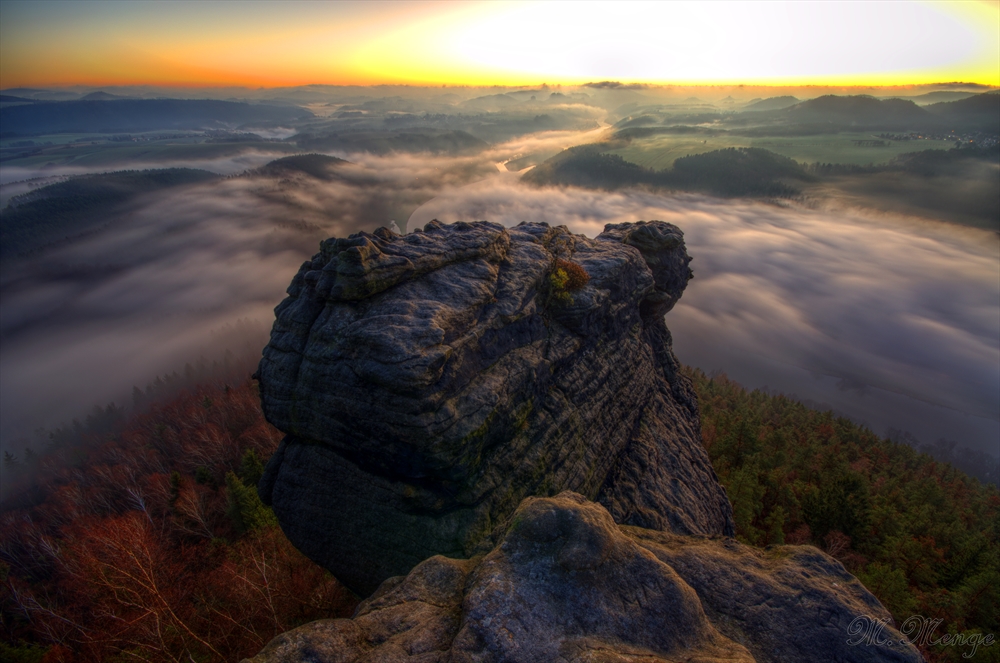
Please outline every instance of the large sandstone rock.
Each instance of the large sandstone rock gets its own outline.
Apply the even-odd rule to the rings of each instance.
[[[663,316],[680,297],[691,274],[681,231],[663,222],[612,225],[594,240],[539,223],[509,228],[487,222],[444,224],[431,222],[424,231],[400,237],[384,229],[323,242],[320,253],[302,266],[282,303],[258,373],[265,416],[287,436],[269,464],[258,489],[293,544],[364,596],[390,576],[402,575],[431,556],[467,557],[490,550],[522,498],[573,490],[603,505],[618,523],[678,534],[733,534],[731,507],[700,443],[697,403],[688,381],[679,374]],[[558,258],[577,263],[589,274],[589,283],[577,291],[561,291],[550,278]]]
[[[434,555],[405,576],[387,580],[376,594],[360,605],[353,619],[322,620],[279,635],[248,663],[356,663],[369,662],[472,663],[632,662],[637,663],[721,662],[796,663],[810,661],[918,663],[922,657],[896,630],[886,626],[876,642],[848,644],[860,640],[851,625],[858,618],[889,620],[889,616],[869,592],[836,561],[812,547],[781,546],[763,552],[720,537],[685,537],[637,528],[616,526],[608,511],[569,491],[554,498],[526,498],[517,510],[501,543],[485,556],[463,561]]]

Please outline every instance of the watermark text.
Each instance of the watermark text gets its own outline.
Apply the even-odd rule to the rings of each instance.
[[[931,618],[915,615],[906,619],[899,627],[898,632],[903,636],[897,641],[900,645],[911,644],[918,647],[956,647],[969,648],[962,653],[963,658],[972,658],[980,647],[989,647],[997,643],[994,634],[972,633],[965,634],[959,633],[939,632],[944,620],[939,618]],[[865,615],[854,618],[848,628],[848,638],[845,643],[852,646],[863,645],[889,646],[897,642],[894,637],[892,621],[886,618],[875,618]]]

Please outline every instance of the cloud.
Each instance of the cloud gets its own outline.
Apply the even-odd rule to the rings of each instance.
[[[331,215],[297,208],[291,217],[288,206],[259,195],[260,182],[240,177],[143,197],[117,216],[104,231],[51,249],[36,257],[5,262],[0,283],[3,302],[0,325],[3,342],[0,352],[0,409],[4,439],[41,425],[51,426],[88,411],[94,403],[125,402],[133,384],[143,387],[158,374],[174,370],[206,353],[210,361],[224,349],[212,346],[211,332],[239,319],[258,320],[262,329],[270,328],[274,308],[301,262],[317,250],[320,238],[357,229]],[[321,220],[322,227],[303,219]]]
[[[487,219],[511,225],[524,221],[544,221],[595,237],[608,222],[666,219],[684,230],[696,277],[668,319],[680,361],[709,370],[720,369],[750,387],[764,386],[825,404],[883,432],[890,426],[909,430],[926,442],[942,436],[995,453],[1000,430],[1000,251],[995,233],[846,207],[811,209],[692,195],[663,195],[637,191],[606,192],[522,186],[517,174],[497,172],[493,164],[519,154],[559,149],[600,135],[550,132],[516,139],[476,156],[338,154],[355,162],[337,169],[343,178],[325,182],[302,176],[231,178],[139,199],[103,232],[1,269],[0,417],[3,437],[85,412],[96,402],[126,399],[129,388],[197,357],[209,344],[211,330],[237,318],[252,318],[268,329],[292,275],[325,236],[342,236],[408,218],[410,230],[436,217],[444,221]]]
[[[72,164],[30,167],[6,165],[0,169],[0,183],[5,189],[16,183],[41,177],[62,177],[105,172],[122,169],[137,170],[183,167],[202,169],[223,175],[232,175],[260,166],[270,161],[287,155],[287,151],[268,152],[254,149],[231,156],[221,158],[192,160],[160,160],[147,162],[137,161],[124,161],[101,165],[76,165]],[[2,193],[3,199],[6,205],[7,193]]]
[[[87,413],[95,403],[127,402],[132,385],[144,386],[158,374],[180,369],[184,363],[223,349],[211,341],[212,331],[238,319],[256,320],[267,331],[273,322],[273,311],[300,265],[317,251],[320,239],[386,226],[393,217],[403,224],[411,211],[443,188],[454,188],[496,170],[489,156],[456,158],[401,154],[388,157],[350,155],[356,162],[337,169],[342,178],[324,181],[291,172],[272,177],[254,173],[142,196],[111,217],[103,229],[28,258],[6,261],[0,268],[0,337],[0,435],[4,440]],[[228,162],[234,168],[247,163]]]
[[[645,89],[651,86],[647,84],[634,83],[628,84],[624,84],[618,81],[602,81],[598,82],[585,83],[583,87],[588,87],[598,89],[619,89],[634,90]]]

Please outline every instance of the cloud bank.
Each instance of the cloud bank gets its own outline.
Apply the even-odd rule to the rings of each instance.
[[[696,277],[668,319],[680,361],[709,370],[722,370],[749,387],[763,386],[828,406],[884,433],[888,427],[907,429],[925,442],[944,437],[996,454],[1000,430],[1000,247],[996,233],[849,208],[809,209],[698,196],[530,187],[519,184],[518,174],[498,172],[492,162],[580,141],[580,134],[550,132],[502,145],[475,157],[338,155],[355,161],[328,182],[301,175],[237,177],[143,198],[112,220],[102,232],[0,268],[0,368],[0,417],[3,437],[85,413],[94,403],[127,399],[129,390],[204,353],[213,330],[238,318],[257,320],[266,330],[292,276],[322,239],[408,220],[410,230],[436,217],[444,221],[487,219],[511,225],[524,221],[547,221],[594,237],[608,223],[646,219],[670,220],[684,230]]]

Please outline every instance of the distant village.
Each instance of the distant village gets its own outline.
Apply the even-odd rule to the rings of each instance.
[[[889,141],[932,140],[939,141],[946,140],[955,142],[955,147],[973,146],[979,148],[985,148],[994,147],[1000,144],[1000,136],[981,132],[957,134],[953,132],[940,134],[911,132],[906,134],[888,133],[879,134],[878,138]],[[858,141],[865,142],[867,146],[883,146],[888,145],[867,145],[871,143],[876,143],[880,141]]]

